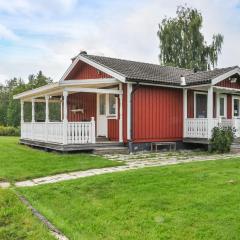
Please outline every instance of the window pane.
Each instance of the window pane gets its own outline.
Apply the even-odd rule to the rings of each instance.
[[[196,118],[206,118],[207,116],[207,95],[203,94],[196,94]]]
[[[101,95],[100,96],[100,115],[105,115],[106,111],[106,106],[105,102],[106,98],[104,94],[103,94]]]
[[[109,95],[109,114],[112,115],[116,114],[116,99],[114,95]]]
[[[220,98],[220,116],[224,116],[224,98]]]
[[[239,116],[239,100],[238,99],[234,99],[234,116]]]

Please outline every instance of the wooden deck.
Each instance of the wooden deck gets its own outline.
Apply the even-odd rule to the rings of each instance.
[[[191,143],[200,144],[204,144],[208,145],[209,143],[209,139],[205,138],[183,138],[183,142],[186,143]]]
[[[26,139],[20,139],[20,144],[27,145],[33,147],[40,148],[49,151],[67,152],[71,152],[90,151],[96,151],[102,148],[107,150],[109,147],[109,151],[113,150],[118,150],[122,149],[123,150],[127,150],[123,143],[109,141],[97,142],[95,144],[89,143],[91,144],[70,144],[66,145],[55,143],[48,143],[39,141],[35,141]]]

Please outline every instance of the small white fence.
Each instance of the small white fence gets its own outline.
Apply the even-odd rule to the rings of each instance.
[[[210,133],[214,127],[218,126],[229,127],[234,127],[236,130],[236,134],[235,132],[236,137],[240,137],[240,119],[228,119],[214,118],[210,120],[209,122],[207,118],[186,118],[184,124],[184,137],[187,138],[209,138],[209,127],[211,128]]]
[[[21,124],[21,139],[27,139],[37,141],[47,142],[51,143],[70,144],[78,144],[95,143],[96,139],[95,134],[95,122],[93,118],[90,122],[70,122],[66,123],[60,122],[47,122],[49,123],[41,122],[25,122]]]

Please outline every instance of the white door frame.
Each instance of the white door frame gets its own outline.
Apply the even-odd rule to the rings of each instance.
[[[97,119],[97,129],[96,133],[97,131],[97,136],[102,136],[100,135],[99,134],[99,117],[101,117],[104,115],[100,115],[100,95],[105,95],[105,114],[106,122],[106,126],[105,133],[107,138],[108,136],[108,126],[107,111],[107,95],[105,94],[99,94],[98,92],[97,97],[97,109],[96,113]]]

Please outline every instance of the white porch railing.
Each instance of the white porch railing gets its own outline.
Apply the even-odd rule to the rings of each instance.
[[[78,144],[95,143],[95,121],[93,120],[88,122],[70,122],[66,123],[60,122],[47,122],[49,123],[41,122],[25,122],[21,124],[21,138],[24,139],[53,143],[58,143],[63,144],[64,142],[67,144]],[[64,141],[64,136],[67,136],[67,141]],[[64,134],[64,130],[65,128],[68,134]],[[64,124],[67,125],[66,129]]]
[[[217,126],[230,127],[234,127],[236,130],[236,134],[235,132],[236,137],[240,137],[240,119],[228,119],[214,118],[209,122],[207,118],[186,118],[184,122],[184,137],[187,138],[205,138],[205,139],[209,138],[209,127],[211,128],[210,130],[211,132],[213,128]],[[210,127],[209,125],[210,122]]]

